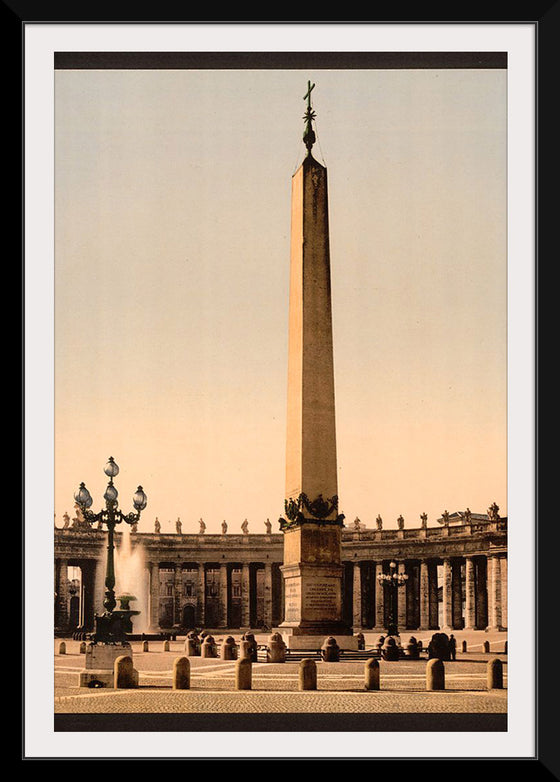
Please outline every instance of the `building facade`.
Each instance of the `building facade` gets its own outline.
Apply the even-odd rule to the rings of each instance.
[[[389,620],[391,596],[378,577],[389,572],[392,561],[398,570],[409,577],[397,591],[397,619],[400,630],[507,629],[507,518],[490,520],[477,514],[469,523],[447,524],[437,527],[386,529],[343,528],[342,534],[343,602],[344,619],[355,631],[383,631]],[[278,627],[284,616],[283,576],[280,569],[283,563],[283,535],[278,533],[260,534],[188,534],[132,533],[116,532],[117,553],[122,543],[122,534],[130,534],[130,550],[142,554],[140,580],[145,587],[143,626],[152,632],[166,629],[187,630],[193,628],[242,630]],[[79,525],[55,530],[54,605],[55,631],[60,634],[71,633],[77,628],[93,631],[95,614],[103,611],[107,532]],[[121,564],[117,560],[117,590]]]

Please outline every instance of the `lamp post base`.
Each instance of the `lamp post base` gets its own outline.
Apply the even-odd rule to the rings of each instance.
[[[79,687],[105,687],[112,688],[114,684],[114,663],[120,656],[127,656],[132,659],[132,648],[129,642],[115,643],[98,643],[90,642],[86,645],[85,664],[85,669],[79,673]]]

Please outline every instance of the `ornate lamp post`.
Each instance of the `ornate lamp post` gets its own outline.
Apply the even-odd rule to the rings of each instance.
[[[106,610],[104,614],[95,616],[96,621],[95,640],[112,643],[122,643],[125,639],[124,620],[126,614],[137,613],[128,611],[115,611],[116,603],[114,588],[115,584],[114,551],[114,534],[115,526],[123,521],[130,525],[138,523],[141,512],[147,506],[147,497],[140,485],[133,496],[133,503],[136,513],[132,512],[125,514],[118,508],[118,492],[113,482],[113,478],[119,474],[119,467],[111,456],[104,468],[105,474],[110,478],[104,494],[105,508],[96,514],[89,509],[93,503],[92,498],[83,481],[74,495],[74,499],[81,509],[86,520],[91,523],[106,524],[108,529],[107,562],[105,584],[106,589],[103,605]]]
[[[398,589],[406,584],[409,575],[397,572],[397,566],[395,562],[391,561],[389,566],[391,572],[379,574],[377,582],[389,592],[389,617],[387,627],[387,633],[389,636],[398,635]]]

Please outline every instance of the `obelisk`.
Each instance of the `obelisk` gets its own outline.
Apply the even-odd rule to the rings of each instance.
[[[316,116],[311,106],[312,83],[308,82],[303,140],[307,148],[307,156],[292,178],[290,287],[289,318],[285,518],[279,520],[284,536],[284,561],[282,569],[285,591],[284,621],[280,628],[290,648],[316,648],[321,645],[317,636],[351,637],[353,631],[343,622],[341,536],[344,516],[339,514],[338,505],[334,376],[327,184],[327,170],[311,154],[315,136],[312,123]]]

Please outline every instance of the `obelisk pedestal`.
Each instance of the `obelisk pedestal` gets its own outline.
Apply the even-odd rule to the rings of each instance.
[[[344,517],[338,511],[334,383],[327,183],[327,169],[310,155],[315,136],[311,124],[314,114],[310,105],[311,87],[309,83],[306,132],[303,137],[309,153],[292,178],[291,247],[288,363],[288,385],[285,518],[279,520],[284,536],[284,561],[282,569],[285,589],[285,618],[279,629],[289,649],[320,648],[325,637],[334,636],[341,648],[353,648],[357,640],[352,638],[352,629],[343,621],[341,535]]]

